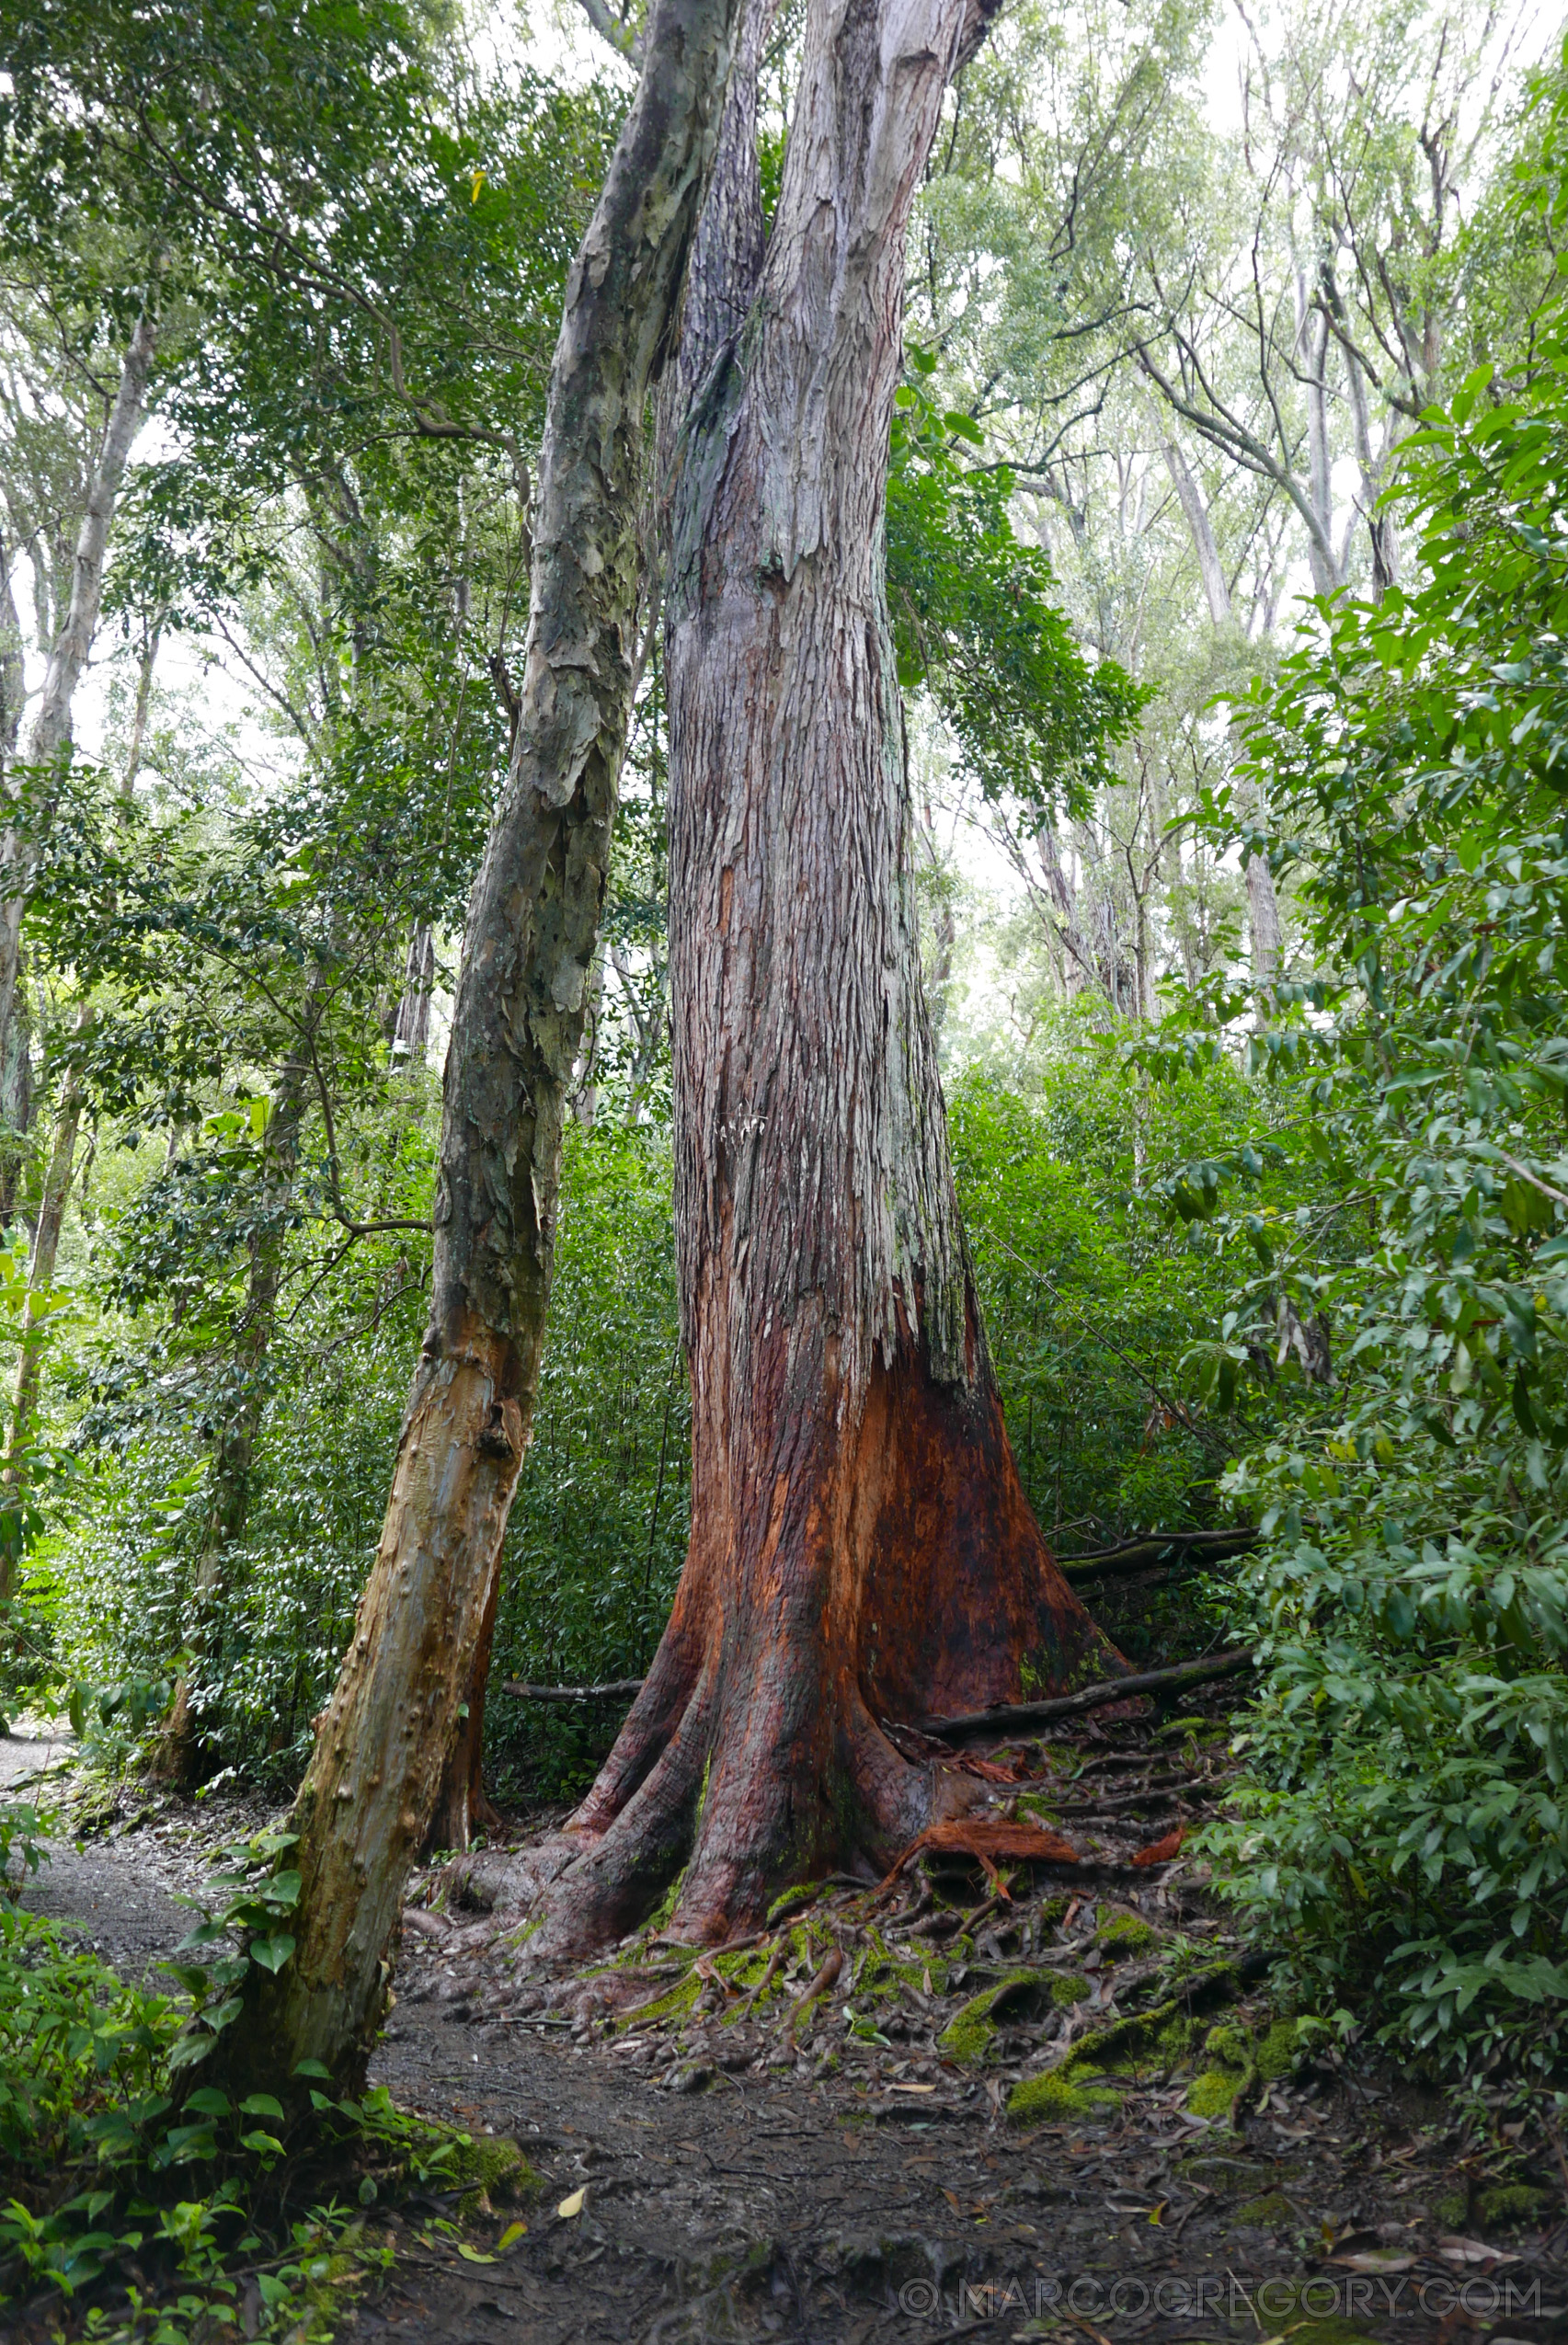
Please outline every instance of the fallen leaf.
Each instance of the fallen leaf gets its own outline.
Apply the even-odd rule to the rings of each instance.
[[[893,2092],[923,2095],[933,2093],[937,2088],[933,2083],[906,2082],[895,2082],[888,2085],[887,2089]]]
[[[586,2186],[571,2193],[558,2204],[556,2211],[558,2217],[565,2219],[577,2216],[582,2210],[586,2196]]]
[[[464,2242],[458,2242],[458,2251],[461,2257],[471,2263],[484,2265],[493,2264],[497,2259],[494,2255],[479,2251]]]
[[[1330,2259],[1335,2264],[1360,2273],[1377,2274],[1399,2272],[1412,2269],[1415,2260],[1414,2257],[1393,2250],[1368,2250],[1334,2257]]]
[[[1439,2239],[1437,2251],[1445,2259],[1460,2264],[1504,2264],[1519,2260],[1518,2257],[1476,2240],[1460,2236],[1448,2236]]]
[[[1174,1828],[1154,1843],[1137,1852],[1130,1860],[1135,1867],[1146,1867],[1166,1862],[1178,1853],[1184,1843],[1185,1829],[1185,1824],[1178,1824]]]
[[[498,2253],[505,2253],[527,2234],[528,2226],[523,2221],[514,2221],[506,2228],[497,2244]]]

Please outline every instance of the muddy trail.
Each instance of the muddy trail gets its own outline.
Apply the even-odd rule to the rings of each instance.
[[[888,1882],[835,1881],[787,1905],[756,1939],[700,1958],[647,1930],[594,1970],[544,1981],[521,1971],[505,1920],[483,1912],[484,1863],[463,1889],[447,1869],[416,1880],[406,1914],[394,2007],[372,2072],[400,2102],[521,2151],[528,2166],[479,2197],[413,2199],[371,2227],[395,2253],[346,2308],[339,2334],[396,2340],[787,2339],[819,2345],[949,2336],[1110,2339],[1413,2338],[1568,2339],[1568,2177],[1354,2043],[1301,2053],[1294,2028],[1268,2008],[1257,1963],[1234,1944],[1189,1838],[1224,1795],[1230,1765],[1224,1687],[1184,1699],[1185,1717],[1085,1721],[1037,1740],[941,1754],[984,1786],[990,1807],[970,1842],[922,1849]],[[71,1923],[125,1975],[146,1975],[185,1933],[212,1847],[263,1819],[235,1805],[190,1807],[129,1780],[113,1790],[63,1772],[41,1786],[74,1819],[26,1902]],[[1078,1860],[1032,1864],[1008,1852],[1020,1828],[1059,1836]],[[21,1775],[44,1754],[6,1744],[4,1773]]]

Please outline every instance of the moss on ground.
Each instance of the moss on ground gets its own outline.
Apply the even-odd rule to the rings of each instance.
[[[1099,1930],[1099,1939],[1103,1948],[1123,1953],[1129,1953],[1147,1950],[1158,1942],[1159,1933],[1149,1924],[1133,1914],[1116,1914]]]
[[[1276,2019],[1259,2040],[1234,2019],[1219,2022],[1200,2036],[1202,2023],[1191,2017],[1191,1987],[1183,1995],[1100,2030],[1046,2076],[1022,2081],[1009,2099],[1008,2115],[1017,2120],[1082,2116],[1116,2094],[1115,2079],[1179,2065],[1197,2053],[1197,2068],[1187,2089],[1185,2104],[1193,2114],[1213,2121],[1229,2119],[1242,2090],[1291,2072],[1299,2042],[1294,2020]],[[990,2016],[986,1997],[977,1997],[959,2013],[955,2027],[966,2022],[971,2030]],[[1225,1981],[1224,1970],[1195,1984],[1212,1990]]]
[[[1214,2121],[1231,2116],[1238,2099],[1259,2085],[1284,2077],[1292,2072],[1299,2051],[1299,2032],[1294,2019],[1276,2019],[1259,2038],[1235,2020],[1223,2022],[1211,2029],[1202,2047],[1205,2065],[1195,2076],[1185,2099],[1190,2113]]]
[[[1300,2054],[1300,2039],[1296,2019],[1286,2018],[1275,2020],[1254,2045],[1254,2057],[1259,2078],[1265,2083],[1278,2080],[1293,2073]]]
[[[1024,2080],[1015,2087],[1007,2103],[1007,2117],[1018,2122],[1052,2122],[1095,2116],[1120,2105],[1121,2096],[1118,2088],[1095,2080],[1097,2072],[1086,2066],[1080,2075],[1076,2063],[1069,2062],[1044,2075]]]
[[[1242,2076],[1225,2068],[1210,2068],[1196,2074],[1185,2098],[1185,2107],[1193,2114],[1213,2122],[1230,2117],[1244,2079]]]
[[[466,2221],[495,2211],[496,2205],[534,2199],[544,2188],[544,2181],[517,2142],[508,2137],[475,2139],[458,2148],[452,2169],[455,2182],[463,2193],[458,2204],[461,2216]]]
[[[1493,2225],[1522,2224],[1536,2219],[1543,2213],[1552,2200],[1552,2194],[1545,2189],[1523,2184],[1503,2184],[1481,2191],[1477,2201],[1478,2212],[1483,2222]]]
[[[997,2031],[997,2019],[1008,2005],[1046,2003],[1054,2008],[1075,2003],[1090,1993],[1089,1982],[1081,1976],[1064,1976],[1053,1971],[1020,1968],[965,2003],[938,2039],[938,2048],[950,2058],[965,2063],[982,2060]]]
[[[1189,2053],[1196,2029],[1182,2001],[1173,1999],[1145,2013],[1123,2019],[1098,2031],[1082,2048],[1043,2076],[1024,2080],[1014,2089],[1006,2107],[1009,2117],[1020,2122],[1057,2115],[1079,2117],[1121,2099],[1114,2078],[1132,2078],[1154,2066],[1169,2066]]]
[[[656,2000],[644,2003],[615,2017],[614,2025],[619,2030],[625,2031],[676,2017],[690,2011],[695,2005],[704,1983],[693,1968],[690,1969]]]
[[[1283,2191],[1274,2191],[1250,2200],[1237,2208],[1235,2218],[1240,2223],[1263,2227],[1276,2227],[1296,2219],[1296,2211]]]

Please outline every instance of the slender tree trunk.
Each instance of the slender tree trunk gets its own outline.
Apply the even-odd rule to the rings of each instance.
[[[1231,598],[1214,535],[1211,520],[1199,487],[1178,444],[1167,439],[1163,447],[1165,460],[1192,538],[1213,623],[1220,631],[1233,624]],[[1260,984],[1271,984],[1279,972],[1282,939],[1277,898],[1272,870],[1263,854],[1249,854],[1244,868],[1249,910],[1249,932],[1253,975]],[[1246,795],[1260,818],[1267,815],[1261,793],[1253,784]]]
[[[1060,844],[1051,819],[1047,817],[1035,839],[1048,897],[1053,906],[1057,938],[1061,949],[1059,966],[1063,991],[1069,1001],[1076,998],[1093,976],[1093,956],[1080,926],[1078,894],[1072,877],[1062,859]]]
[[[123,471],[142,418],[155,347],[155,326],[149,313],[143,312],[127,348],[76,542],[70,603],[65,622],[52,648],[24,760],[32,768],[52,768],[69,746],[73,697],[87,661],[101,610],[108,539]],[[6,1066],[17,1005],[23,913],[36,862],[38,838],[48,816],[51,786],[46,781],[24,828],[10,824],[0,837],[0,1068]]]
[[[524,1893],[555,1865],[531,1956],[583,1952],[637,1920],[684,1867],[672,1928],[709,1943],[760,1916],[780,1883],[900,1847],[965,1788],[903,1759],[878,1722],[1011,1699],[1023,1682],[1067,1685],[1116,1663],[1047,1552],[1024,1495],[1001,1418],[957,1214],[932,1035],[921,990],[910,791],[883,572],[882,523],[890,415],[899,368],[905,232],[950,71],[986,22],[965,0],[811,0],[783,190],[759,295],[700,378],[674,509],[666,658],[671,742],[671,943],[678,1250],[693,1405],[692,1530],[688,1559],[663,1642],[615,1749],[560,1843],[516,1878]]]
[[[9,1226],[15,1213],[32,1111],[30,1039],[25,979],[19,954],[13,985],[14,1012],[0,1035],[0,1231]],[[25,698],[25,677],[20,624],[13,589],[13,557],[0,546],[0,788],[8,788],[10,768],[15,756]]]
[[[405,1067],[423,1067],[429,1044],[430,999],[434,979],[433,932],[429,923],[417,922],[410,938],[404,986],[396,1015],[394,1040],[395,1055]]]
[[[1316,594],[1326,597],[1334,593],[1344,582],[1334,555],[1333,537],[1333,496],[1326,374],[1329,321],[1309,303],[1305,275],[1298,267],[1295,281],[1299,373],[1307,414],[1308,486],[1317,528],[1309,532],[1309,558]]]
[[[35,1424],[59,1243],[72,1180],[83,1104],[81,1088],[73,1069],[63,1084],[29,1261],[28,1290],[20,1326],[20,1351],[3,1479],[11,1504],[27,1481],[27,1453]],[[0,1546],[0,1602],[12,1596],[12,1557],[8,1543]]]
[[[292,2090],[295,2063],[311,2056],[349,2079],[362,2072],[383,2005],[407,1870],[426,1834],[493,1597],[508,1511],[531,1426],[549,1285],[563,1126],[599,924],[618,779],[627,735],[640,565],[636,523],[644,405],[670,326],[727,82],[738,0],[656,0],[638,90],[567,291],[541,458],[528,648],[509,774],[471,901],[446,1075],[430,1320],[404,1422],[382,1543],[293,1815],[301,1891],[295,1954],[273,1981],[252,1969],[246,2008],[218,2054],[224,2073]]]
[[[128,806],[132,803],[143,756],[151,711],[153,686],[164,621],[162,615],[146,628],[140,659],[131,740],[120,786],[120,798]]]

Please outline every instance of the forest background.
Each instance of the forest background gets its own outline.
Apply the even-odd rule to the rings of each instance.
[[[1067,1554],[1137,1531],[1254,1522],[1265,1537],[1242,1574],[1183,1592],[1210,1635],[1261,1637],[1268,1673],[1244,1732],[1253,1775],[1214,1850],[1223,1882],[1316,2003],[1374,1988],[1379,2022],[1431,2056],[1560,2083],[1567,1882],[1564,1527],[1568,1044],[1557,961],[1565,896],[1562,475],[1568,409],[1556,305],[1568,96],[1546,24],[1478,4],[1222,15],[1181,0],[1051,10],[1013,8],[955,87],[918,214],[887,523],[888,581],[909,711],[925,957],[967,1223],[1020,1470],[1047,1536]],[[284,1795],[299,1776],[372,1557],[427,1291],[442,1038],[468,887],[508,756],[527,601],[532,472],[561,291],[630,91],[626,24],[595,3],[590,29],[352,1],[133,11],[56,1],[6,25],[0,286],[0,749],[6,774],[0,955],[1,1309],[13,1365],[0,1524],[9,1703],[61,1703],[105,1752]],[[509,1534],[493,1678],[568,1684],[635,1676],[656,1647],[685,1547],[690,1413],[676,1318],[666,1019],[664,722],[652,586],[642,680],[571,1138],[541,1403]],[[584,1781],[617,1716],[495,1699],[486,1719],[493,1797],[550,1797]],[[764,184],[775,186],[799,25],[781,12],[764,77]],[[1162,1653],[1167,1596],[1150,1592],[1116,1622],[1131,1657]]]

